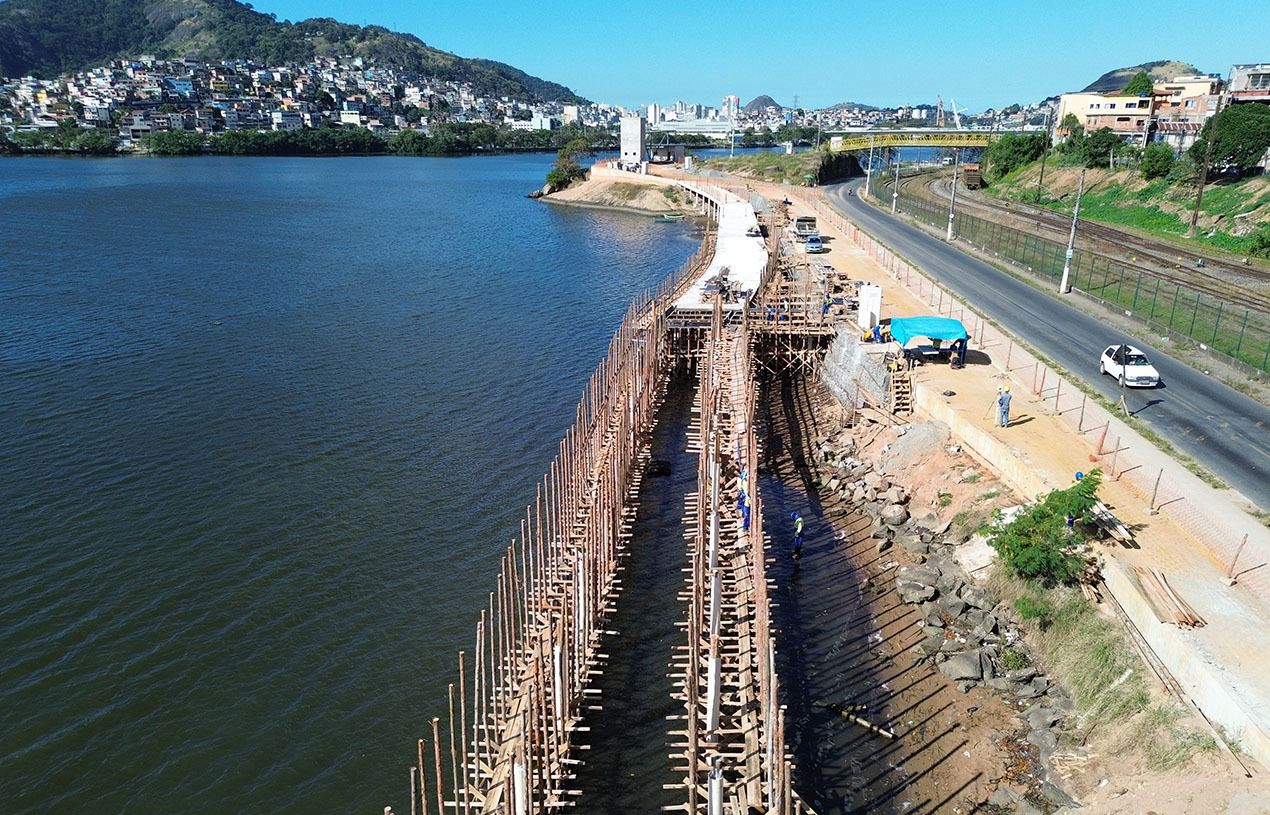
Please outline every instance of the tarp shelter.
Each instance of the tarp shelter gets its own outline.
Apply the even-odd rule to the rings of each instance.
[[[914,337],[924,337],[945,341],[968,340],[968,334],[963,324],[956,319],[930,316],[923,317],[891,318],[890,331],[892,338],[905,347]]]

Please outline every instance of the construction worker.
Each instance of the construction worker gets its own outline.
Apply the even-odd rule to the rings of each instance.
[[[796,512],[791,512],[790,517],[793,523],[794,534],[793,551],[793,557],[795,561],[800,560],[802,547],[804,542],[804,522],[800,514]]]
[[[827,316],[831,308],[833,300],[831,295],[827,290],[824,295],[822,309],[822,318]]]
[[[1011,398],[1010,387],[1007,385],[1002,389],[997,398],[998,415],[997,420],[997,426],[1003,428],[1008,426],[1009,422],[1009,413]]]

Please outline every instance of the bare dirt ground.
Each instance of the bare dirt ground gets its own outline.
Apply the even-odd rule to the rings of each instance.
[[[547,196],[540,200],[556,203],[599,208],[625,210],[657,216],[676,213],[693,214],[692,210],[681,193],[661,184],[637,181],[618,181],[602,178],[588,180]],[[669,189],[673,192],[673,197],[665,191]],[[632,175],[633,180],[640,176]]]

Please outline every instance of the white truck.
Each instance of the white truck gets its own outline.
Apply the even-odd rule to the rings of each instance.
[[[793,229],[796,240],[801,241],[805,241],[808,236],[814,234],[818,234],[817,221],[814,216],[798,216],[793,223]]]

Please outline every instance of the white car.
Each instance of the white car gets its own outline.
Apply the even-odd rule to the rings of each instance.
[[[1116,345],[1107,347],[1100,358],[1100,373],[1113,376],[1126,387],[1157,387],[1161,380],[1160,374],[1142,351],[1130,345]]]

